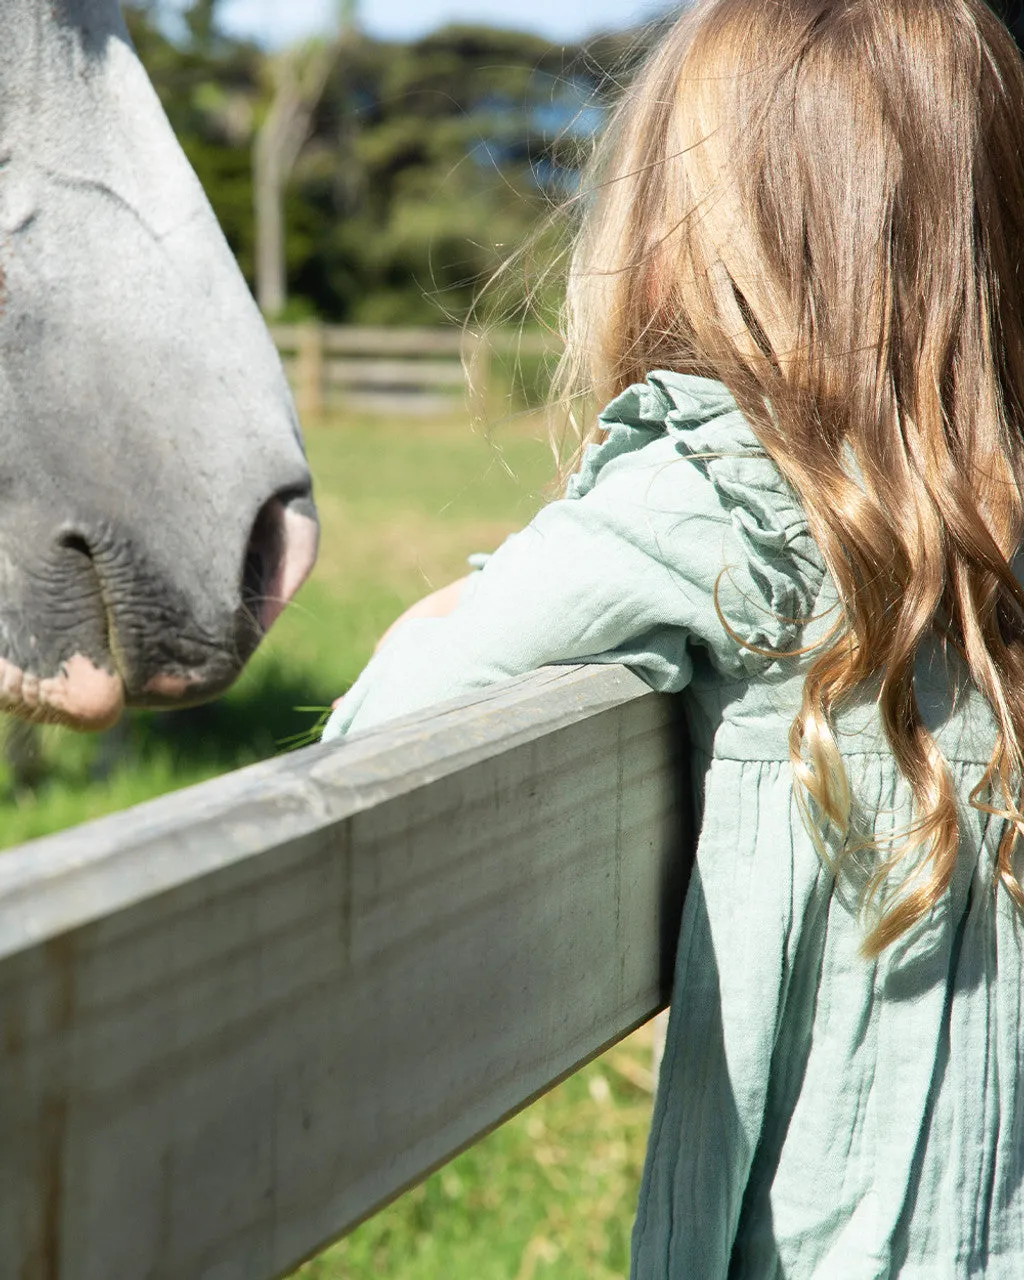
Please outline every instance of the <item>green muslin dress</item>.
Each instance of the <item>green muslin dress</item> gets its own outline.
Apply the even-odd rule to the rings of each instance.
[[[565,498],[551,504],[493,555],[454,614],[400,627],[367,668],[327,727],[328,739],[553,662],[625,662],[659,691],[685,691],[702,830],[682,922],[671,1017],[633,1240],[632,1280],[850,1280],[1024,1278],[1024,1037],[1021,922],[1006,893],[991,887],[1000,824],[967,803],[995,742],[992,717],[953,656],[935,645],[921,652],[916,672],[917,696],[962,798],[960,857],[952,887],[928,918],[875,962],[863,959],[857,858],[836,881],[819,856],[794,803],[788,744],[808,657],[767,658],[754,650],[793,650],[821,636],[835,619],[836,595],[800,506],[721,383],[670,373],[655,373],[617,398],[602,415],[608,439],[590,448]],[[909,797],[888,753],[870,689],[836,726],[856,802],[856,830],[885,837],[910,819]]]

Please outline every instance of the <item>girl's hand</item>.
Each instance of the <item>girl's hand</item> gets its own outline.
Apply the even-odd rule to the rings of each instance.
[[[418,601],[401,614],[385,631],[375,646],[374,653],[378,651],[392,633],[405,622],[418,618],[437,617],[445,616],[453,611],[459,603],[465,585],[471,575],[466,575]],[[344,699],[340,696],[332,705],[332,709],[336,709]]]

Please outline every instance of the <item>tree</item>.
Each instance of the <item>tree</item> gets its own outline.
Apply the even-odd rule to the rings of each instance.
[[[602,40],[584,59],[579,48],[555,46],[537,36],[473,26],[451,27],[413,42],[382,42],[355,33],[353,13],[342,10],[336,33],[326,41],[274,56],[219,29],[217,0],[199,0],[172,29],[165,28],[153,3],[126,10],[133,38],[187,155],[200,178],[242,269],[270,315],[284,306],[336,321],[429,323],[465,317],[482,282],[527,241],[576,180],[580,155],[602,115],[611,68],[621,61],[623,40]],[[520,280],[519,297],[536,290],[536,277],[513,272],[506,279]],[[557,239],[539,241],[539,257],[557,253]]]
[[[537,36],[474,26],[452,26],[408,44],[361,39],[346,48],[329,81],[314,120],[311,137],[290,186],[289,271],[293,290],[331,318],[370,323],[434,323],[465,318],[481,286],[526,242],[534,242],[534,272],[508,271],[503,301],[511,308],[536,291],[549,257],[558,252],[558,234],[536,234],[577,183],[580,158],[604,115],[594,64],[581,59],[579,47],[558,47]]]
[[[256,257],[255,268],[257,301],[266,316],[280,315],[287,299],[283,195],[284,187],[309,136],[313,116],[343,43],[353,37],[355,26],[355,0],[343,0],[336,34],[329,38],[267,58],[267,65],[273,86],[273,96],[263,124],[256,133],[253,149],[254,209],[256,232]]]

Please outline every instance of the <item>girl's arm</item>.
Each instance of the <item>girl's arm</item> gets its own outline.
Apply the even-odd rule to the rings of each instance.
[[[330,739],[555,663],[622,662],[660,691],[676,691],[688,684],[695,644],[722,674],[744,680],[795,647],[823,583],[825,567],[801,506],[721,383],[660,371],[618,396],[600,417],[606,438],[587,450],[566,497],[545,507],[524,531],[509,538],[463,586],[451,613],[435,616],[451,597],[427,605],[433,616],[413,616],[392,631],[333,715],[323,736]]]
[[[373,651],[375,656],[385,643],[401,625],[418,618],[448,616],[458,605],[471,575],[465,575],[415,602],[388,626],[377,642]],[[345,694],[335,699],[331,709],[336,710],[342,705]]]
[[[458,606],[442,617],[435,610],[452,602],[450,597],[422,602],[432,613],[407,618],[391,632],[331,718],[324,736],[327,740],[554,663],[619,660],[634,668],[655,688],[672,691],[686,686],[691,668],[686,639],[718,624],[712,599],[733,527],[705,476],[678,453],[670,437],[661,436],[636,453],[611,460],[584,496],[561,499],[544,508],[527,528],[507,540],[472,579],[472,590],[458,589]]]
[[[458,605],[471,575],[465,575],[417,601],[392,622],[380,637],[374,650],[375,655],[399,626],[417,618],[442,617],[452,612]]]

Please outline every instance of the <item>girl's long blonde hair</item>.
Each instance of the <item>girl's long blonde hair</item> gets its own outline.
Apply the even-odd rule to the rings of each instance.
[[[999,725],[994,754],[970,801],[1005,820],[996,873],[1020,907],[1024,902],[1013,856],[1024,829],[1024,592],[1010,565],[1024,534],[1024,119],[1024,65],[1008,32],[981,0],[705,0],[679,18],[627,93],[596,156],[568,287],[568,381],[606,399],[658,367],[719,378],[732,391],[766,451],[800,498],[841,599],[844,617],[811,662],[790,743],[797,790],[822,822],[850,837],[852,799],[833,728],[834,715],[858,688],[872,681],[891,750],[914,798],[914,825],[877,859],[872,894],[901,873],[865,948],[876,954],[929,911],[951,883],[959,842],[957,802],[949,772],[914,696],[915,657],[926,638],[937,633],[959,650]]]

